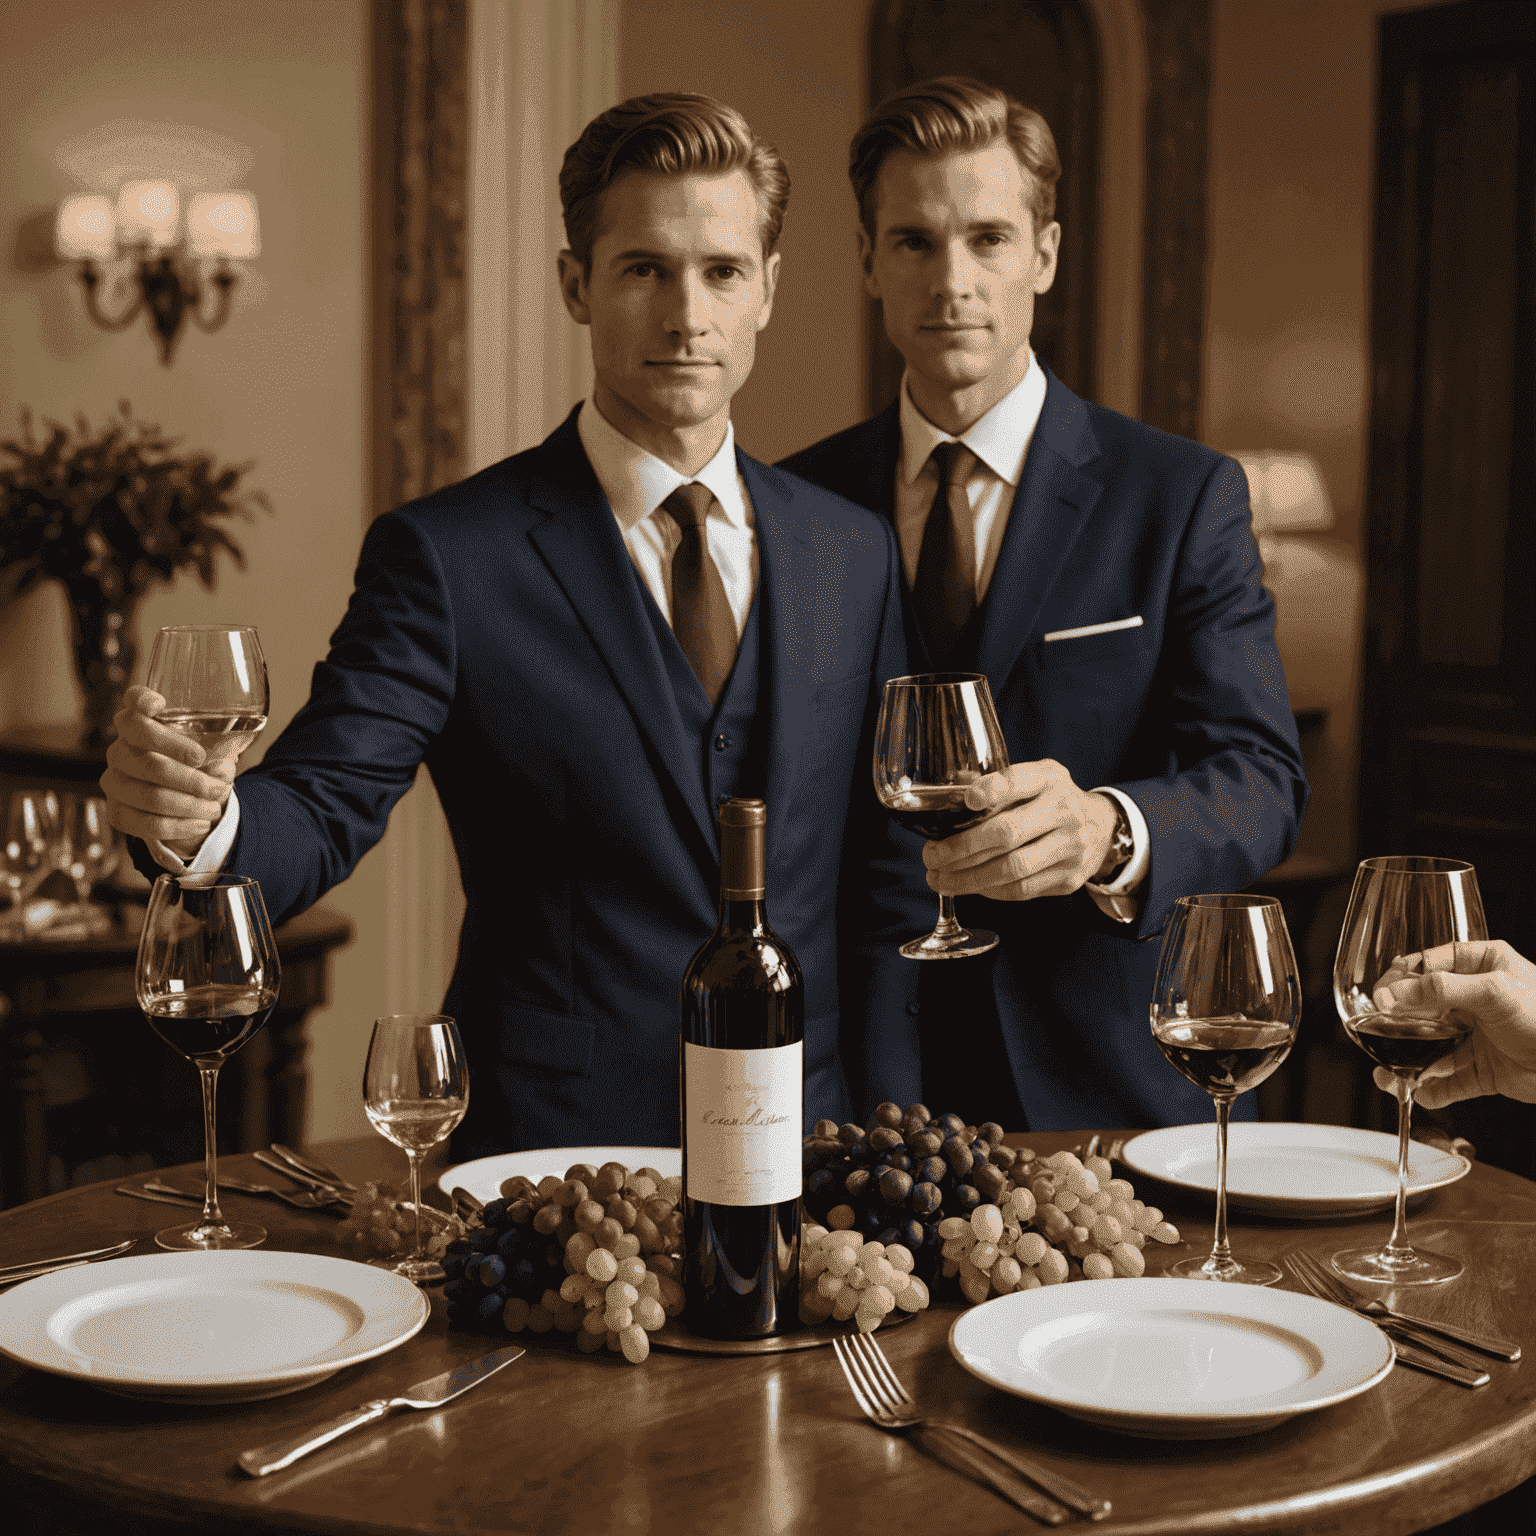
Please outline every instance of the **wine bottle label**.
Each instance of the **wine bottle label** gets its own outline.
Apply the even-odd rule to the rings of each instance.
[[[725,1206],[761,1206],[799,1198],[802,1180],[803,1042],[753,1051],[706,1047],[684,1042],[686,1194],[694,1200]]]

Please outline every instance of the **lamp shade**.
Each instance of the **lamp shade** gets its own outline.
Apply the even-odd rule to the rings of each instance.
[[[255,196],[245,191],[228,191],[217,193],[198,193],[190,199],[187,216],[187,233],[191,254],[198,257],[215,257],[246,260],[255,258],[260,252],[259,226]]]
[[[59,257],[70,260],[109,260],[114,254],[115,211],[111,199],[97,195],[77,195],[65,199],[60,205],[56,221],[55,248]]]
[[[1312,456],[1300,453],[1265,450],[1233,453],[1244,470],[1249,484],[1253,527],[1256,534],[1319,532],[1334,527],[1334,515],[1319,465]]]
[[[119,239],[126,244],[144,243],[154,247],[165,247],[177,243],[180,218],[180,202],[178,190],[173,183],[160,181],[132,181],[124,184],[120,190],[117,205],[117,227]]]

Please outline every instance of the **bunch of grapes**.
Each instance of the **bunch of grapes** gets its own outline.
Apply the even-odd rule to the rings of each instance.
[[[413,1250],[415,1239],[415,1217],[411,1204],[398,1186],[364,1183],[338,1230],[338,1239],[359,1260],[404,1256]],[[423,1247],[430,1257],[441,1259],[453,1242],[465,1236],[469,1229],[455,1216],[422,1203]]]
[[[519,1175],[502,1184],[500,1198],[487,1204],[468,1240],[449,1244],[444,1262],[449,1326],[572,1334],[583,1353],[607,1347],[637,1365],[649,1355],[648,1335],[682,1312],[680,1180],[645,1167],[632,1173],[620,1163],[608,1163],[599,1168],[582,1163],[537,1182]]]
[[[831,1319],[843,1321],[853,1317],[860,1332],[872,1332],[894,1309],[915,1313],[929,1305],[928,1285],[914,1274],[914,1256],[905,1245],[866,1241],[856,1232],[848,1229],[829,1231],[812,1223],[802,1227],[801,1240],[799,1317],[802,1322],[813,1325]]]

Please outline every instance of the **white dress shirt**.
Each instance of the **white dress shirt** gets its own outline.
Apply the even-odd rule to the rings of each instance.
[[[1045,373],[1032,353],[1023,379],[958,439],[936,427],[913,404],[904,375],[899,402],[902,449],[898,462],[895,488],[896,532],[908,583],[914,587],[926,520],[939,486],[938,470],[931,458],[934,448],[945,442],[962,441],[977,457],[964,489],[972,512],[971,526],[959,528],[959,556],[973,568],[977,605],[984,599],[996,566],[1010,511],[1044,404],[1046,389]],[[1150,835],[1142,812],[1132,798],[1111,786],[1100,786],[1095,792],[1110,795],[1126,812],[1134,843],[1133,855],[1114,881],[1103,885],[1089,883],[1087,889],[1100,909],[1120,922],[1134,921],[1137,906],[1132,893],[1140,886],[1150,866]]]
[[[583,404],[577,423],[579,438],[616,519],[631,560],[670,626],[672,622],[672,562],[682,534],[671,513],[657,513],[662,503],[679,487],[696,481],[706,485],[716,499],[706,523],[707,546],[720,572],[739,642],[750,610],[759,572],[752,504],[735,462],[733,428],[729,422],[721,448],[696,476],[686,477],[624,436],[605,419],[590,398]],[[185,869],[199,874],[221,870],[237,835],[240,813],[238,798],[232,788],[222,818]]]
[[[719,571],[740,641],[752,602],[758,571],[753,511],[735,462],[733,429],[729,421],[722,447],[697,475],[689,478],[628,439],[606,420],[590,397],[583,405],[577,423],[579,438],[611,507],[632,562],[668,623],[672,623],[672,561],[683,535],[671,513],[659,511],[662,503],[681,486],[697,481],[708,488],[716,500],[705,523],[708,549]]]

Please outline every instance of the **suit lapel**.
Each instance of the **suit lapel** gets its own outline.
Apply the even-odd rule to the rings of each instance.
[[[784,845],[775,835],[789,815],[795,773],[809,725],[816,638],[814,603],[817,572],[813,549],[800,529],[792,492],[786,496],[784,478],[769,473],[738,448],[737,461],[752,503],[759,558],[758,601],[762,605],[761,660],[767,672],[759,688],[768,705],[769,749],[765,777],[769,849]]]
[[[717,835],[705,798],[701,774],[688,749],[688,740],[644,601],[614,516],[579,441],[574,412],[543,446],[530,478],[528,501],[549,516],[529,530],[529,536],[569,600],[662,768],[674,781],[709,849],[718,857]]]
[[[1103,492],[1103,484],[1085,469],[1099,453],[1082,401],[1064,387],[1047,370],[1048,392],[1012,506],[981,615],[974,669],[988,676],[995,694],[1000,693],[1026,641],[1031,637],[1043,606]]]
[[[850,473],[858,477],[850,492],[842,492],[859,504],[894,520],[895,509],[895,480],[901,449],[899,400],[870,421],[867,426],[866,451],[851,457]]]

